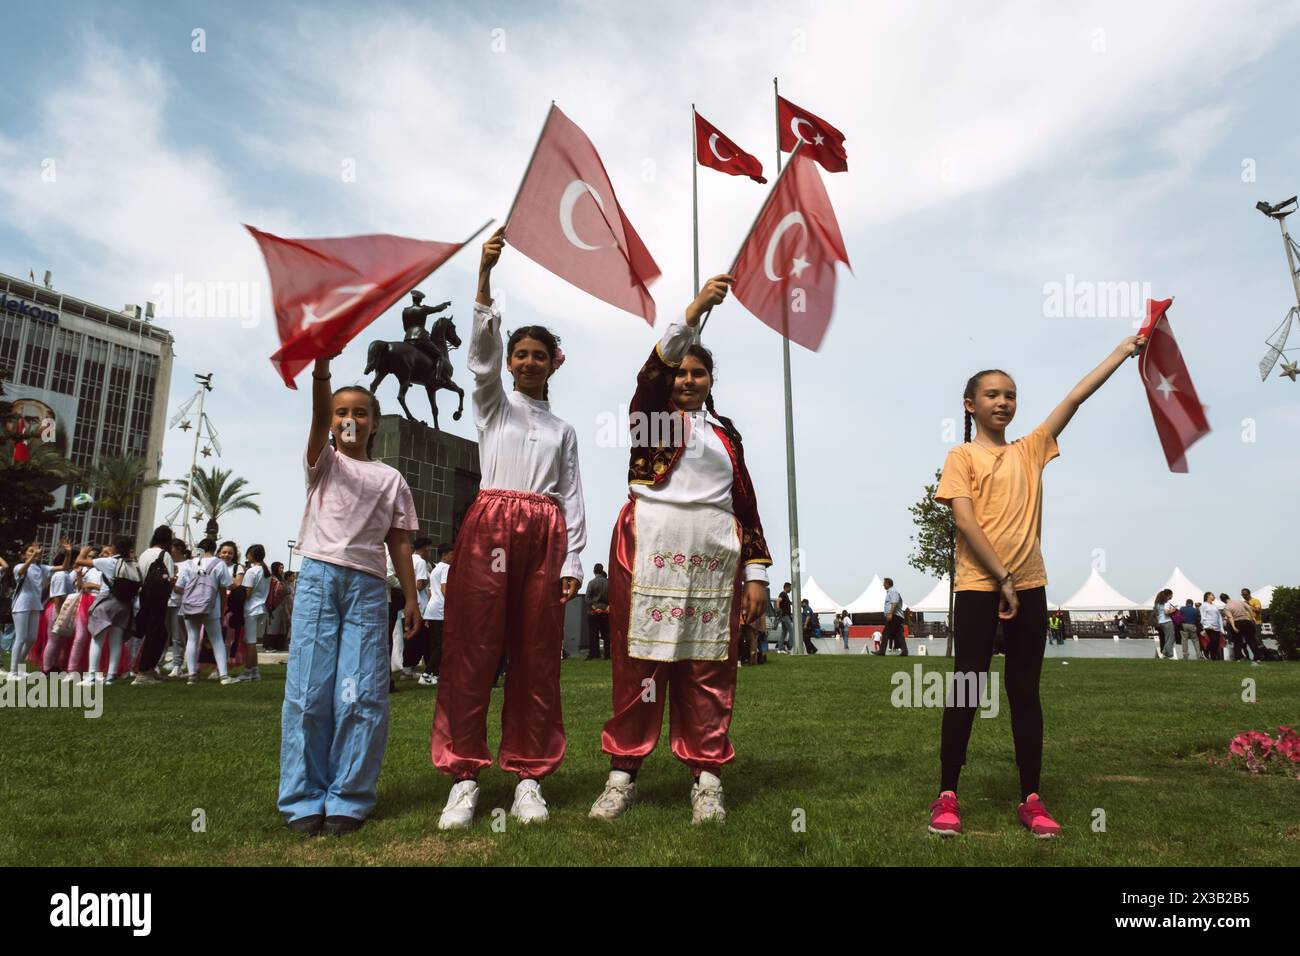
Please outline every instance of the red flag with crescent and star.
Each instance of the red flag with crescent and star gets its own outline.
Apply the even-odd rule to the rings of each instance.
[[[1137,360],[1140,375],[1146,391],[1155,425],[1170,471],[1178,473],[1188,473],[1186,454],[1189,447],[1211,430],[1173,333],[1166,313],[1173,299],[1148,300],[1148,317],[1138,334],[1147,337],[1147,344]]]
[[[791,153],[801,141],[805,144],[802,152],[818,161],[828,172],[847,172],[847,155],[844,145],[845,135],[824,120],[778,95],[778,123],[780,134],[780,150]]]
[[[804,347],[817,351],[829,325],[833,309],[836,280],[835,262],[842,262],[851,269],[837,219],[813,159],[803,155],[802,148],[794,154],[772,190],[738,256],[732,274],[736,277],[732,288],[737,299],[762,322]]]
[[[653,326],[656,308],[647,287],[661,272],[623,211],[599,156],[586,134],[553,104],[507,221],[505,236],[507,243],[564,280],[603,301],[640,316]]]
[[[287,387],[295,389],[294,378],[315,359],[337,355],[361,331],[455,253],[465,244],[424,241],[383,234],[313,239],[292,239],[279,237],[246,225],[262,251],[270,278],[272,299],[281,346],[270,358]]]
[[[699,164],[734,176],[746,176],[764,185],[768,181],[762,175],[762,164],[757,158],[741,149],[729,138],[696,111],[695,116],[696,156]]]

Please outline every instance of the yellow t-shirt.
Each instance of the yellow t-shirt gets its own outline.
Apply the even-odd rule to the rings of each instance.
[[[970,498],[977,522],[1000,559],[1012,573],[1014,585],[1019,591],[1048,584],[1040,546],[1042,509],[1042,468],[1059,453],[1056,441],[1043,424],[1003,448],[993,449],[970,441],[949,451],[934,500],[949,506],[954,498]],[[955,590],[997,591],[999,581],[983,566],[959,530],[957,536]]]
[[[1252,596],[1247,603],[1250,614],[1254,624],[1257,626],[1262,622],[1262,605],[1258,598]]]

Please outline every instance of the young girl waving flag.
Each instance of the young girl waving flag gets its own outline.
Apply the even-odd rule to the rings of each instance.
[[[955,586],[955,665],[942,723],[940,796],[931,805],[930,831],[947,837],[962,831],[956,789],[976,711],[985,688],[997,625],[1001,620],[1005,641],[1005,680],[1021,790],[1019,821],[1037,837],[1053,837],[1061,830],[1039,798],[1043,726],[1039,684],[1047,627],[1046,574],[1040,548],[1043,467],[1059,454],[1055,440],[1079,408],[1127,358],[1140,353],[1146,338],[1128,337],[1074,388],[1040,425],[1027,435],[1009,443],[1004,434],[1016,412],[1017,394],[1014,380],[1001,370],[983,370],[969,379],[964,392],[966,442],[950,450],[934,500],[952,507],[957,527]],[[978,427],[972,438],[972,418]]]
[[[431,746],[433,765],[455,781],[438,824],[443,830],[470,826],[478,799],[477,774],[492,762],[487,745],[487,712],[494,680],[504,650],[507,663],[499,760],[502,770],[519,776],[510,815],[525,823],[544,821],[549,816],[538,782],[557,769],[566,753],[559,680],[565,602],[576,595],[582,574],[580,556],[586,537],[575,429],[550,411],[547,382],[564,361],[557,338],[543,326],[516,328],[503,351],[499,311],[493,308],[489,276],[504,247],[503,228],[484,242],[467,364],[476,379],[473,399],[483,484],[459,531],[446,588],[443,654]],[[513,392],[502,385],[502,360],[515,381]]]
[[[388,733],[389,691],[385,544],[404,592],[407,637],[419,620],[409,534],[419,528],[410,486],[396,470],[369,457],[380,416],[377,398],[363,387],[345,387],[331,393],[329,359],[319,359],[313,371],[313,414],[305,458],[307,496],[297,547],[304,560],[297,581],[283,709],[279,809],[292,831],[340,834],[358,829],[375,806],[377,784]]]

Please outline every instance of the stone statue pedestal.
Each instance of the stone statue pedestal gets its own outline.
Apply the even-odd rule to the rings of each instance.
[[[409,420],[399,415],[383,415],[380,419],[372,457],[398,470],[411,488],[419,519],[419,531],[412,537],[429,536],[435,548],[442,543],[453,544],[465,515],[477,495],[481,480],[477,443]]]

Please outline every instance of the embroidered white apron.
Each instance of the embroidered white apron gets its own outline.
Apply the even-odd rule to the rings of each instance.
[[[631,658],[658,661],[697,660],[725,660],[729,654],[731,614],[741,550],[740,525],[732,514],[715,506],[670,504],[637,498],[634,511],[635,551],[632,569],[628,653]]]

